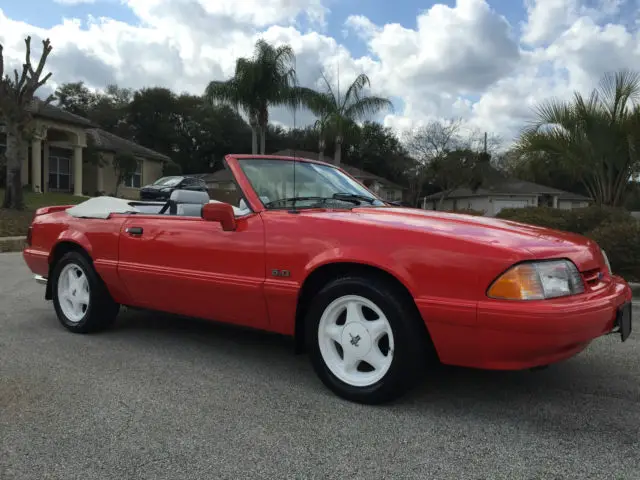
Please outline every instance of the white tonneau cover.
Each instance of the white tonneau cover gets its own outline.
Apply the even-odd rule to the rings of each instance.
[[[128,200],[107,196],[101,196],[89,199],[77,205],[66,210],[69,215],[80,218],[88,218],[107,219],[113,213],[139,213],[140,211],[131,205]]]
[[[107,196],[102,196],[89,199],[81,203],[66,210],[66,213],[72,216],[80,218],[84,218],[107,219],[113,213],[120,213],[124,214],[131,213],[151,213],[142,208],[137,208],[130,204],[130,200]],[[244,216],[252,211],[243,205],[244,209],[232,206],[235,216]],[[221,203],[215,200],[210,200],[209,203]],[[149,204],[157,207],[157,204]]]

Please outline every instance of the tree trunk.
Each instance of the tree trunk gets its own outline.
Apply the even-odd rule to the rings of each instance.
[[[322,162],[323,160],[324,162],[325,141],[324,138],[321,137],[319,141],[319,151],[318,160]]]
[[[20,210],[24,209],[24,202],[21,177],[22,160],[27,154],[27,149],[25,143],[16,132],[11,132],[11,128],[7,128],[6,153],[5,151],[7,174],[5,194],[3,204],[4,208]]]
[[[252,154],[255,155],[258,153],[258,146],[257,131],[257,127],[253,125],[251,126],[252,134]]]
[[[340,135],[338,135],[335,142],[336,144],[336,148],[334,158],[334,164],[339,167],[341,164],[341,153],[342,139]]]
[[[260,145],[260,154],[263,155],[265,154],[266,144],[266,133],[267,129],[266,126],[261,126]]]

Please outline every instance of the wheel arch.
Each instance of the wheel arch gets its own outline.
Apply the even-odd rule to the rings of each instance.
[[[53,247],[49,255],[49,260],[48,279],[45,292],[45,300],[52,300],[52,282],[51,280],[54,268],[59,260],[66,254],[73,251],[77,252],[83,255],[92,263],[92,258],[89,251],[81,244],[71,239],[61,239]]]
[[[331,281],[344,276],[350,275],[375,276],[388,282],[405,301],[414,308],[418,318],[422,318],[410,289],[397,275],[379,266],[368,263],[355,261],[337,261],[319,265],[310,272],[304,280],[299,291],[296,309],[294,337],[296,353],[304,353],[306,349],[305,344],[305,318],[314,293]],[[426,323],[422,322],[426,337],[431,344],[431,340]]]

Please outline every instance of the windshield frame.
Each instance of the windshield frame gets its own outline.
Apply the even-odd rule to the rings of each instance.
[[[350,210],[354,208],[365,206],[368,208],[381,208],[389,206],[388,202],[381,198],[374,192],[367,188],[364,184],[344,170],[334,165],[314,160],[303,158],[283,157],[264,155],[234,155],[227,158],[232,171],[237,170],[237,172],[233,172],[237,180],[239,176],[243,177],[239,183],[244,183],[252,192],[256,203],[259,203],[261,211],[305,210],[314,209],[331,209]],[[294,205],[293,202],[289,202],[283,206],[278,208],[273,208],[267,207],[259,195],[250,178],[245,170],[245,166],[252,162],[259,162],[261,161],[294,163],[303,164],[312,164],[316,166],[335,170],[337,174],[345,177],[348,181],[353,183],[363,190],[361,193],[371,198],[374,202],[362,201],[359,205],[349,200],[332,199],[333,202],[343,202],[343,206],[333,206],[329,207],[321,204],[311,205]],[[354,192],[339,192],[342,193],[356,193]]]

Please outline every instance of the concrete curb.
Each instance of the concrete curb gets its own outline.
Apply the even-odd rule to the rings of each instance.
[[[628,282],[629,286],[631,287],[632,293],[634,297],[640,297],[640,283],[636,282]]]
[[[14,237],[0,237],[0,253],[9,252],[19,252],[23,250],[26,239],[26,236],[18,236]]]

